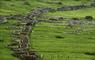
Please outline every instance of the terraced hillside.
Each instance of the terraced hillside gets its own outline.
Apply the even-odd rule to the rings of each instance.
[[[30,52],[36,53],[37,55],[37,60],[95,60],[95,11],[95,7],[91,5],[91,0],[43,0],[21,0],[1,0],[0,3],[0,60],[31,60],[31,58],[33,58]],[[6,22],[2,23],[3,19],[2,20],[2,16],[6,18],[5,19]],[[62,11],[57,10],[58,8],[62,8],[63,9]],[[28,48],[25,48],[27,44],[25,43],[29,43],[29,44]],[[15,40],[20,43],[18,43],[14,42],[13,40]],[[67,11],[65,10],[63,8],[66,7]],[[26,30],[32,31],[31,33]],[[20,39],[15,39],[15,37],[19,38]],[[21,53],[15,54],[18,52],[20,52]],[[17,32],[15,32],[19,30],[21,31]],[[19,51],[20,49],[22,47],[21,51]],[[31,56],[29,57],[27,59],[27,56]],[[78,7],[80,8],[76,8],[76,6]],[[34,11],[38,9],[38,11]],[[36,24],[33,26],[31,25]],[[32,26],[33,28],[33,29],[31,28]],[[27,37],[26,38],[26,39],[23,38]],[[26,41],[27,39],[28,41],[28,42]],[[23,49],[24,46],[25,49]],[[22,50],[24,52],[21,52]],[[27,34],[29,33],[30,35]],[[21,41],[19,40],[22,39]],[[32,14],[31,12],[32,10]],[[40,10],[40,14],[39,12]],[[36,15],[37,13],[37,17]],[[35,58],[34,60],[36,60]],[[72,7],[73,6],[75,7]],[[44,10],[41,10],[42,9]],[[28,15],[29,14],[31,15]],[[6,20],[7,18],[7,21]],[[20,45],[21,44],[23,45]],[[17,50],[14,50],[15,49]]]

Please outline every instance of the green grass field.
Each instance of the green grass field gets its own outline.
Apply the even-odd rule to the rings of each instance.
[[[84,9],[79,10],[67,11],[60,11],[48,13],[47,13],[42,16],[59,16],[72,18],[73,17],[78,17],[78,18],[87,16],[91,16],[95,18],[95,10],[94,12],[95,8],[86,8]]]
[[[64,60],[94,60],[94,55],[87,55],[85,54],[86,52],[93,53],[95,52],[95,35],[94,37],[95,33],[93,32],[95,32],[94,28],[95,29],[94,25],[93,27],[91,27],[85,26],[85,29],[83,29],[88,31],[81,32],[80,34],[72,33],[73,31],[73,29],[69,28],[64,28],[66,27],[55,23],[41,23],[37,25],[36,26],[32,34],[31,44],[32,48],[39,52],[39,53],[43,55],[42,59],[40,60],[59,60],[57,59]],[[63,38],[57,38],[57,36],[61,36]],[[88,30],[90,29],[91,29],[93,30]]]
[[[46,22],[39,23],[36,25],[33,31],[33,33],[31,33],[31,37],[30,44],[31,48],[35,50],[40,55],[40,59],[38,60],[95,60],[95,28],[94,24],[93,26],[88,25],[87,27],[86,25],[82,28],[81,29],[85,31],[83,31],[78,34],[73,32],[76,29],[74,28],[66,28],[66,26],[62,25],[60,25],[64,23],[64,21],[60,22],[62,23],[44,23]],[[0,15],[20,14],[24,15],[26,14],[33,9],[39,7],[48,7],[57,8],[66,5],[77,5],[81,4],[81,2],[82,1],[82,3],[87,3],[85,4],[90,3],[89,0],[87,2],[87,0],[76,1],[72,0],[58,0],[61,1],[63,4],[64,5],[50,4],[46,2],[55,2],[55,0],[43,0],[45,1],[39,0],[27,0],[27,3],[24,3],[24,1],[18,0],[17,1],[15,0],[7,1],[3,0],[1,1],[0,2]],[[9,44],[11,41],[13,37],[11,37],[12,33],[14,29],[10,28],[14,25],[17,24],[18,21],[14,20],[9,20],[8,23],[0,24],[0,55],[0,60],[19,60],[18,58],[14,57],[11,55],[13,52],[7,48],[6,49],[8,43]],[[47,17],[56,16],[68,17],[70,18],[77,17],[79,18],[87,16],[93,16],[95,19],[95,9],[94,7],[92,8],[87,8],[78,10],[70,11],[63,11],[51,12],[43,14],[42,16],[49,16]],[[89,55],[85,53],[93,53],[94,55],[89,54]]]
[[[14,30],[11,28],[13,24],[17,24],[16,21],[10,20],[9,19],[8,23],[0,24],[0,60],[20,60],[16,58],[11,55],[13,52],[9,49],[7,47],[8,43],[9,45],[12,39],[12,34],[11,34]]]

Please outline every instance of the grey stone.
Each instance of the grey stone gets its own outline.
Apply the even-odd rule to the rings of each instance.
[[[71,27],[75,26],[77,24],[81,24],[81,21],[79,19],[75,18],[73,18],[73,19],[68,21],[68,26]]]
[[[6,17],[2,16],[0,16],[0,23],[4,23],[8,21],[7,20]]]
[[[87,6],[83,4],[79,5],[73,6],[66,6],[59,8],[57,8],[57,11],[66,11],[73,10],[77,10],[82,8],[86,8]]]

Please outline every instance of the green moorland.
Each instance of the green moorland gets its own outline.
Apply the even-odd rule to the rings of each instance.
[[[65,21],[61,21],[61,23],[38,23],[35,27],[32,34],[31,33],[30,47],[37,51],[38,54],[42,56],[41,57],[40,60],[95,60],[95,26],[91,25],[92,26],[88,25],[81,28],[83,31],[79,33],[78,34],[73,32],[78,27],[74,28],[66,28],[66,26],[62,25],[64,22]],[[26,14],[33,9],[39,7],[50,7],[55,8],[63,6],[63,5],[54,4],[46,3],[49,2],[53,2],[58,0],[28,0],[26,2],[21,0],[1,0],[0,3],[0,15],[21,14]],[[19,59],[14,57],[11,55],[13,52],[7,48],[6,49],[7,45],[12,41],[10,40],[14,37],[11,36],[14,29],[13,29],[10,27],[18,23],[17,22],[16,20],[9,20],[8,23],[0,24],[0,60],[19,60]],[[43,14],[42,16],[54,16],[71,17],[69,18],[76,17],[83,17],[89,15],[94,17],[95,19],[95,8],[87,8],[85,9],[84,9],[72,11],[55,12]],[[89,0],[84,0],[79,1],[71,0],[59,0],[60,1],[65,5],[76,5],[81,4],[81,1],[84,3],[90,3]],[[85,54],[88,53],[90,54]]]

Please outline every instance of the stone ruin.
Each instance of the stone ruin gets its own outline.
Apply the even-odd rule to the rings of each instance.
[[[55,21],[59,21],[65,19],[62,17],[50,17],[49,20]]]
[[[84,8],[88,7],[87,6],[83,4],[75,6],[66,6],[59,8],[57,8],[57,11],[65,11],[76,10]]]
[[[25,20],[33,20],[34,17],[38,17],[43,13],[51,12],[55,10],[51,8],[40,8],[36,10],[35,9],[24,17]]]
[[[41,13],[46,13],[51,11],[55,11],[50,8],[42,8],[44,9],[40,9],[34,10],[25,16],[23,17],[19,16],[21,15],[16,15],[7,17],[7,19],[15,19],[19,20],[19,18],[23,19],[23,21],[25,24],[24,23],[23,27],[19,33],[16,33],[16,32],[13,34],[16,40],[13,40],[18,42],[15,43],[13,43],[11,44],[12,48],[10,48],[14,51],[14,55],[18,57],[19,57],[19,56],[23,58],[22,60],[36,60],[37,56],[35,52],[31,53],[29,51],[29,37],[30,35],[29,34],[31,33],[32,29],[38,21],[34,19],[37,17],[39,17],[39,15],[43,14]],[[16,30],[18,30],[17,28]],[[26,53],[27,51],[27,55]],[[61,19],[61,18],[60,17],[60,19]],[[21,24],[20,23],[20,25],[21,25]],[[18,40],[19,40],[20,41],[18,41]],[[14,47],[15,46],[17,47]]]
[[[24,16],[20,14],[15,14],[17,15],[12,15],[6,16],[7,19],[11,19],[22,20]]]

